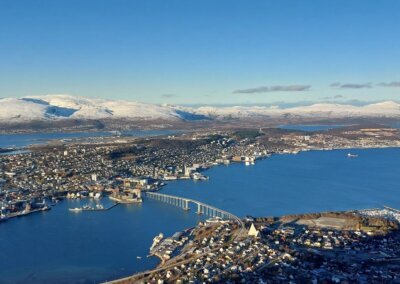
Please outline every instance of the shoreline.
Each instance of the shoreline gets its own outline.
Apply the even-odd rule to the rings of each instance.
[[[277,222],[292,223],[294,219],[300,224],[309,228],[309,230],[326,230],[341,231],[345,232],[362,230],[364,232],[372,232],[366,224],[364,228],[359,228],[359,225],[351,224],[356,228],[335,228],[336,224],[327,224],[321,225],[309,224],[305,223],[321,218],[325,218],[324,223],[333,222],[328,218],[335,219],[360,220],[363,218],[380,218],[373,215],[368,216],[363,212],[371,210],[372,211],[388,209],[400,214],[400,210],[399,210],[385,206],[383,209],[368,209],[360,210],[338,211],[331,211],[302,214],[294,214],[284,215],[279,217],[275,216],[259,217],[250,217],[252,220],[243,219],[243,223],[252,224],[263,222],[259,219],[274,219],[273,222]],[[189,261],[193,261],[201,257],[210,253],[210,251],[206,251],[201,254],[189,259],[183,258],[181,254],[175,255],[178,257],[175,262],[169,263],[161,256],[156,253],[151,255],[158,257],[161,261],[157,266],[152,269],[139,272],[131,275],[102,283],[136,283],[139,279],[148,277],[150,275],[162,271],[168,270],[180,265],[182,265]],[[399,231],[398,225],[400,224],[399,219],[395,220],[386,219],[386,217],[381,217],[386,220],[387,227],[384,232],[388,234],[392,232]],[[235,233],[236,236],[234,240],[244,237],[241,231],[240,233]],[[390,227],[393,221],[397,224],[394,228]],[[244,225],[243,229],[247,229]],[[172,258],[168,260],[174,260]]]
[[[310,152],[311,151],[334,151],[353,150],[351,149],[358,150],[381,149],[399,149],[400,146],[383,146],[381,147],[359,147],[339,148],[307,149],[299,151],[298,153]],[[372,210],[374,209],[353,209],[334,211],[310,212],[297,213],[294,215],[314,214],[318,214],[333,213],[338,212],[349,213],[356,212],[362,210]],[[110,281],[106,283],[120,283],[128,280],[135,276],[143,273],[147,273],[147,271],[142,271],[136,273],[132,275]],[[255,160],[264,160],[274,155],[296,155],[297,153],[289,153],[278,152],[262,156]],[[160,263],[152,269],[155,270],[159,268],[159,267],[163,265],[163,258],[160,256],[154,254],[154,256],[160,259]],[[206,171],[212,168],[224,165],[223,163],[221,164],[212,164],[207,168],[203,170]],[[244,164],[244,162],[231,162],[234,164]],[[279,218],[287,215],[280,216],[266,216],[269,217],[277,217]],[[172,182],[180,181],[180,179],[172,180]],[[163,187],[156,191],[159,192],[161,191]],[[292,215],[291,213],[287,216]],[[231,164],[224,166],[228,166],[227,167]]]
[[[301,149],[298,153],[302,152],[317,151],[332,151],[337,150],[335,151],[358,150],[380,149],[396,149],[400,148],[400,146],[394,145],[389,145],[391,146],[382,145],[384,146],[364,147],[351,147],[329,148],[325,148],[305,149]],[[262,155],[256,158],[256,160],[263,160],[268,158],[273,155],[294,154],[298,154],[294,152],[288,152],[286,153],[281,151],[265,155]],[[203,170],[206,171],[211,168],[214,167],[224,165],[223,163],[211,163]],[[231,163],[236,164],[240,164],[240,163],[244,164],[244,162],[237,162],[231,161]],[[162,261],[156,266],[157,267],[161,265],[162,265]],[[157,192],[162,190],[162,186]],[[157,257],[159,256],[155,255],[153,255]],[[228,166],[230,165],[226,165],[224,166]],[[171,181],[175,181],[177,180],[173,180]],[[194,182],[194,180],[191,181]],[[178,181],[180,180],[179,178]]]

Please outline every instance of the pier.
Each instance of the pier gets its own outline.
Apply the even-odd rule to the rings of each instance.
[[[110,210],[115,207],[122,203],[117,202],[109,207],[105,208],[101,208],[91,207],[87,208],[83,207],[77,208],[69,208],[69,211],[76,212],[93,212],[106,211]]]
[[[31,211],[26,211],[11,213],[7,214],[4,219],[0,220],[1,222],[2,220],[4,221],[8,219],[19,217],[21,217],[29,215],[35,213],[47,211],[51,209],[50,207],[44,207],[44,208],[29,210]]]
[[[114,204],[109,207],[105,208],[82,208],[82,211],[106,211],[110,210],[115,207],[119,205],[120,204],[122,204],[118,202]]]
[[[175,196],[163,194],[152,192],[146,192],[145,197],[150,198],[163,202],[179,207],[186,211],[190,209],[190,204],[196,205],[197,209],[197,214],[202,215],[206,215],[212,217],[220,217],[221,219],[228,220],[236,221],[242,227],[242,222],[240,218],[228,212],[193,199],[186,198]]]

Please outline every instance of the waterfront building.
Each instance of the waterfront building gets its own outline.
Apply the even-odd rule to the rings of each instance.
[[[183,167],[183,172],[184,176],[189,176],[191,171],[191,170],[184,162]]]

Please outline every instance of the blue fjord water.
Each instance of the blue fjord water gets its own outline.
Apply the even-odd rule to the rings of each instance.
[[[91,283],[113,279],[153,267],[159,262],[154,258],[146,258],[153,237],[161,231],[166,235],[195,225],[200,219],[193,211],[186,212],[173,206],[146,199],[142,205],[120,205],[107,212],[94,212],[70,213],[68,208],[77,206],[76,201],[63,201],[50,211],[22,218],[10,220],[0,225],[0,283]],[[382,149],[318,151],[303,152],[296,155],[276,155],[256,162],[255,166],[246,166],[242,164],[214,167],[204,173],[210,177],[210,181],[180,181],[170,182],[162,191],[163,193],[189,197],[221,208],[238,215],[268,216],[331,210],[343,210],[369,208],[385,205],[400,208],[400,149],[395,148]],[[359,155],[358,158],[347,158],[348,151]]]
[[[71,200],[62,201],[49,211],[41,213],[36,213],[27,217],[12,219],[0,224],[0,283],[96,283],[118,278],[155,267],[159,261],[154,257],[147,257],[153,238],[161,232],[171,236],[174,232],[194,226],[200,219],[196,214],[192,214],[176,207],[150,200],[142,204],[119,205],[108,211],[100,212],[69,212],[68,208],[79,207],[92,201],[88,199],[83,201]],[[105,198],[100,202],[106,206],[112,203]]]
[[[44,133],[37,133],[15,134],[0,134],[0,148],[15,147],[23,147],[34,144],[42,144],[46,143],[51,140],[68,139],[82,138],[95,137],[106,137],[115,135],[111,132],[103,131],[105,132],[66,132]],[[174,134],[179,131],[173,130],[137,130],[135,131],[123,131],[121,135],[140,137],[150,136],[165,135]]]
[[[400,208],[400,148],[387,148],[385,149],[362,149],[302,152],[296,155],[274,155],[269,158],[259,161],[253,166],[247,166],[240,164],[216,167],[206,172],[211,180],[202,182],[182,181],[171,183],[165,188],[164,193],[188,197],[202,201],[232,212],[240,216],[251,215],[255,216],[280,215],[335,210],[343,210],[373,208],[385,205]],[[357,158],[347,158],[349,152],[360,155]]]

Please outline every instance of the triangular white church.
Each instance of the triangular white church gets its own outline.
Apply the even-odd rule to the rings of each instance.
[[[248,232],[248,236],[258,237],[259,236],[259,232],[255,227],[253,223],[252,223],[250,228]]]

